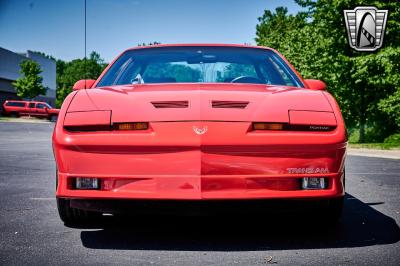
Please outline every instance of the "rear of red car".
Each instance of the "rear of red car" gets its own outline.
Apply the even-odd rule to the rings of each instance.
[[[100,211],[112,212],[118,209],[119,200],[135,202],[175,200],[180,202],[255,201],[275,199],[322,200],[340,202],[344,194],[343,184],[346,137],[343,120],[336,102],[327,92],[305,89],[299,77],[299,86],[275,85],[248,83],[240,76],[242,82],[198,83],[133,84],[106,86],[73,92],[64,102],[53,136],[54,151],[58,169],[57,195],[62,218],[67,222],[71,217],[71,210]]]
[[[27,112],[27,103],[26,101],[10,100],[6,100],[3,104],[3,109],[5,114],[13,117],[17,117]]]

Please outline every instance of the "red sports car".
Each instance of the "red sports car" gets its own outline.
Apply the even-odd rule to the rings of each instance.
[[[346,129],[336,100],[325,89],[325,83],[317,80],[304,80],[281,54],[271,48],[239,45],[200,44],[182,45],[161,45],[128,49],[112,62],[97,80],[80,80],[74,86],[74,90],[64,101],[53,133],[53,145],[57,168],[57,200],[60,217],[66,223],[83,222],[103,214],[119,212],[123,208],[134,213],[141,206],[148,210],[155,206],[163,208],[185,204],[191,206],[246,203],[250,206],[272,200],[309,203],[322,202],[323,213],[332,218],[339,218],[343,204],[344,190],[344,164],[347,142]]]

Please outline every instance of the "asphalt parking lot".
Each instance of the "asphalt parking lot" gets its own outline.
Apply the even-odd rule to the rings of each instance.
[[[279,217],[275,215],[263,217],[235,217],[216,219],[212,217],[139,217],[122,220],[107,216],[101,223],[90,228],[72,228],[64,226],[58,216],[54,195],[55,185],[55,164],[53,160],[51,144],[52,123],[22,123],[0,122],[0,265],[64,265],[68,264],[81,265],[108,265],[112,264],[127,265],[264,265],[269,264],[286,265],[290,264],[303,265],[400,265],[400,160],[354,156],[348,156],[346,167],[347,178],[346,183],[347,192],[344,213],[341,223],[333,228],[308,222],[303,222],[295,218]]]

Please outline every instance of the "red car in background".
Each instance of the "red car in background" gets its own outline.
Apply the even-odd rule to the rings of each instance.
[[[8,100],[6,100],[3,104],[4,113],[9,116],[16,117],[27,115],[42,118],[46,118],[52,121],[56,121],[59,113],[60,109],[56,109],[51,107],[48,103],[44,102],[32,101]]]
[[[120,55],[97,80],[80,80],[74,86],[74,90],[64,101],[53,134],[53,147],[57,168],[57,203],[60,216],[65,223],[85,222],[106,213],[120,212],[122,207],[133,214],[140,209],[149,211],[156,206],[166,210],[171,206],[214,206],[246,203],[250,207],[265,202],[289,200],[291,205],[317,203],[321,210],[320,215],[336,221],[340,216],[343,205],[345,172],[344,163],[347,143],[346,130],[340,110],[335,100],[327,91],[324,82],[316,80],[304,80],[281,54],[270,48],[239,45],[188,45],[161,45],[129,49]]]

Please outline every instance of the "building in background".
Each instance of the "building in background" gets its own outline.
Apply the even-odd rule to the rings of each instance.
[[[30,51],[22,54],[13,52],[1,47],[0,48],[0,113],[2,110],[2,105],[5,100],[10,99],[22,99],[16,95],[16,91],[12,84],[20,75],[20,65],[21,61],[29,59],[35,61],[40,64],[40,67],[42,71],[41,75],[43,79],[42,83],[47,89],[46,95],[41,95],[35,98],[35,100],[44,101],[55,107],[56,87],[56,63],[55,61],[44,56]]]

